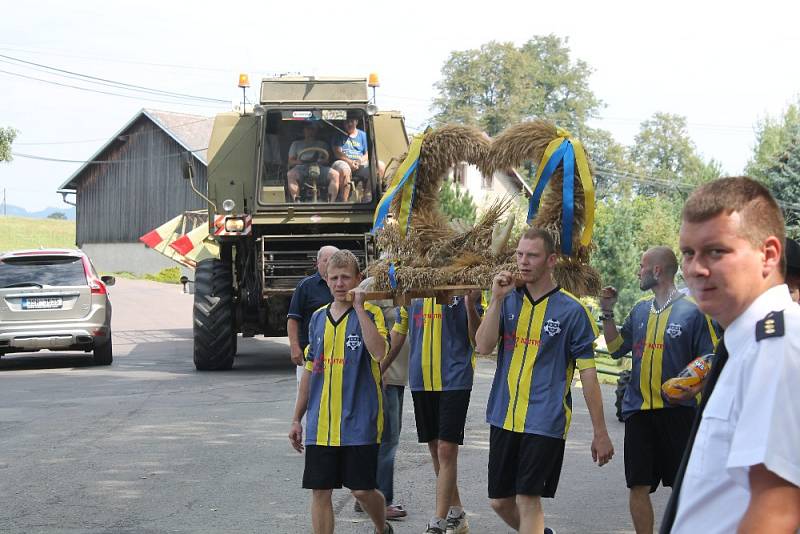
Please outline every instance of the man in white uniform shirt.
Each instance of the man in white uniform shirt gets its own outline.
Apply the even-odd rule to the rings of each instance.
[[[796,533],[800,525],[800,399],[797,394],[800,381],[800,308],[792,303],[784,278],[786,262],[784,255],[784,224],[781,211],[767,189],[750,178],[723,178],[703,185],[690,196],[683,209],[680,242],[683,259],[683,273],[699,308],[719,322],[725,331],[704,395],[708,400],[701,405],[701,416],[680,483],[671,502],[661,531],[679,534],[752,533]]]

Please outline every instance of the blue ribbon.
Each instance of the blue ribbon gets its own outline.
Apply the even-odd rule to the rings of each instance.
[[[572,229],[574,217],[574,168],[575,162],[574,157],[574,148],[568,139],[563,145],[568,145],[563,157],[563,176],[562,199],[562,228],[561,245],[562,253],[567,256],[571,255],[572,249]]]
[[[546,186],[559,164],[563,162],[562,207],[562,219],[561,250],[564,255],[571,255],[572,249],[572,239],[574,215],[574,188],[575,166],[575,154],[573,146],[569,139],[565,139],[552,154],[545,166],[536,185],[529,204],[528,219],[529,223],[534,219],[538,211],[540,202]]]
[[[377,215],[371,232],[374,234],[378,229],[382,228],[391,206],[392,201],[397,194],[402,192],[407,181],[414,173],[416,171],[418,164],[418,160],[415,160],[411,165],[401,180],[390,194],[384,197],[377,209]]]
[[[563,158],[569,140],[565,140],[553,153],[547,163],[537,183],[529,204],[528,219],[528,223],[534,219],[539,207],[540,200],[545,188],[556,168]]]
[[[390,263],[388,274],[389,276],[389,282],[392,289],[396,289],[397,285],[397,283],[395,273],[395,268],[394,263]]]

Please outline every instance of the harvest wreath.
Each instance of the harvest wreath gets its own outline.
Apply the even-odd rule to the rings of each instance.
[[[553,235],[559,254],[553,277],[560,286],[577,296],[598,295],[600,288],[600,276],[588,263],[592,249],[591,239],[594,211],[594,190],[588,157],[581,143],[551,123],[540,119],[511,126],[492,140],[477,128],[450,125],[415,136],[405,157],[388,168],[386,174],[393,177],[376,210],[374,230],[382,258],[369,266],[367,273],[373,280],[368,298],[394,298],[397,303],[421,296],[447,297],[474,289],[491,287],[492,279],[500,270],[517,271],[513,251],[508,244],[514,221],[512,210],[514,198],[507,197],[494,203],[485,210],[473,226],[451,221],[442,213],[439,203],[439,190],[449,169],[462,162],[476,165],[485,176],[529,163],[535,170],[533,192],[529,203],[528,224],[545,229]]]

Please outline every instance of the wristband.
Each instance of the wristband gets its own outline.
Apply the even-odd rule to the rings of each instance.
[[[598,318],[602,321],[613,320],[614,318],[613,312],[604,312]]]

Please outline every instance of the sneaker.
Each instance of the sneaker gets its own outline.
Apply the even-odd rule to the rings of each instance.
[[[402,505],[395,504],[391,504],[386,506],[386,520],[397,520],[403,518],[407,516],[407,512]]]
[[[355,500],[353,508],[355,512],[362,513],[364,512],[363,508],[361,506],[360,502],[357,500]]]
[[[374,534],[394,534],[393,527],[387,522],[382,532],[383,533],[379,533],[376,529]]]
[[[544,530],[544,534],[556,534],[556,531],[553,529],[549,527],[545,527]]]
[[[446,525],[446,521],[433,519],[428,523],[427,529],[424,532],[424,534],[445,534],[447,529]]]
[[[470,530],[466,516],[466,515],[463,511],[460,516],[447,516],[447,523],[446,534],[468,534]]]

